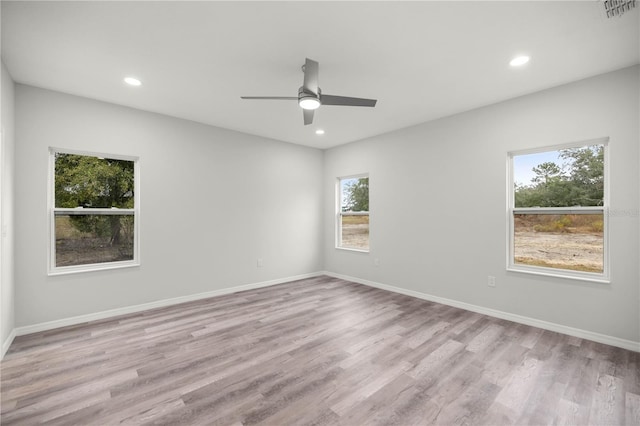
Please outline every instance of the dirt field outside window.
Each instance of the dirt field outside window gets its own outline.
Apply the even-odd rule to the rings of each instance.
[[[346,248],[353,248],[363,250],[369,250],[369,216],[344,216],[341,218],[342,222],[342,236],[341,247]]]
[[[523,215],[515,215],[514,222],[515,227],[514,244],[514,263],[527,265],[588,272],[602,273],[604,262],[604,243],[602,214],[574,215]]]

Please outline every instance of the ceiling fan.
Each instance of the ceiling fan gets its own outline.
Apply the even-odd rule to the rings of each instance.
[[[297,97],[252,96],[241,96],[242,99],[277,100],[297,100],[299,105],[303,110],[304,125],[308,125],[313,122],[314,110],[323,105],[375,107],[377,100],[322,94],[318,85],[319,63],[306,57],[305,64],[301,67],[304,74],[303,84],[299,89]]]

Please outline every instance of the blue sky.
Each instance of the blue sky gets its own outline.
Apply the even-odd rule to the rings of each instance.
[[[359,178],[350,178],[348,179],[342,179],[340,182],[341,186],[340,190],[342,198],[342,206],[340,207],[344,207],[348,198],[348,191],[347,193],[346,189],[348,186],[357,182]]]
[[[538,165],[545,162],[554,162],[560,167],[562,166],[563,160],[559,157],[560,151],[548,151],[546,152],[514,156],[513,161],[514,183],[521,185],[528,185],[532,183],[531,181],[536,174],[531,170]]]

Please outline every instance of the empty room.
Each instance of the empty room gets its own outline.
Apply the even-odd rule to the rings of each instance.
[[[1,1],[0,298],[0,424],[5,425],[84,425],[151,424],[174,425],[640,425],[640,6],[633,0],[550,1],[287,1]]]

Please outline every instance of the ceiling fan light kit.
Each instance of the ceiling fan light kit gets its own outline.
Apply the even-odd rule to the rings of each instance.
[[[311,92],[305,91],[304,87],[300,87],[298,94],[298,103],[301,108],[308,110],[314,110],[320,107],[321,103],[319,98],[319,94],[317,95]]]
[[[318,62],[306,58],[305,63],[302,67],[304,75],[303,86],[299,87],[298,97],[249,96],[241,96],[242,99],[281,100],[297,100],[299,105],[303,110],[303,118],[305,126],[313,123],[314,109],[318,109],[322,105],[350,106],[369,107],[375,107],[377,100],[373,99],[357,98],[332,95],[322,95],[318,83],[319,66]]]

